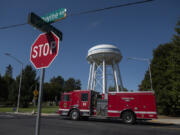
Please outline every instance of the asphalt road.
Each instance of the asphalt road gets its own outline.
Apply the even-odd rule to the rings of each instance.
[[[73,121],[57,116],[46,116],[41,118],[41,124],[40,135],[180,135],[180,125],[164,124],[157,123],[143,122],[138,122],[134,125],[128,125],[124,124],[119,120],[113,120],[95,119],[91,119],[87,121]],[[0,135],[34,135],[35,129],[35,123],[36,117],[34,116],[11,115],[8,114],[0,114]]]

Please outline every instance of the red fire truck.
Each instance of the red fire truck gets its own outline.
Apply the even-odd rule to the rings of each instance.
[[[154,92],[152,91],[148,91],[126,92],[108,92],[107,97],[108,98],[103,98],[106,96],[103,94],[101,94],[95,91],[89,90],[73,90],[75,91],[65,93],[63,94],[59,105],[59,114],[64,116],[68,116],[73,120],[77,120],[81,118],[96,117],[114,118],[118,118],[122,119],[124,123],[131,124],[136,123],[134,122],[138,119],[156,119],[157,117],[155,98]]]

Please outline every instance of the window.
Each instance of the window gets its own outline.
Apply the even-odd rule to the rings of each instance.
[[[68,95],[64,95],[63,97],[63,101],[70,101],[70,96]]]
[[[88,101],[88,93],[82,93],[81,96],[81,101]]]

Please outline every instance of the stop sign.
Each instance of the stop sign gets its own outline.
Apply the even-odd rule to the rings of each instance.
[[[32,45],[31,47],[30,60],[32,63],[37,69],[42,68],[46,68],[50,65],[57,55],[59,50],[59,39],[57,35],[52,32],[48,33],[46,33],[40,34]]]

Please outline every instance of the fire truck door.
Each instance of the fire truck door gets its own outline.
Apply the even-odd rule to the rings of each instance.
[[[89,94],[87,93],[81,93],[81,97],[80,108],[81,111],[89,111]]]
[[[69,109],[70,104],[71,96],[70,94],[64,94],[63,97],[63,108],[65,109]]]
[[[72,101],[71,108],[75,108],[79,107],[80,100],[79,93],[74,93],[72,94],[73,100]]]

